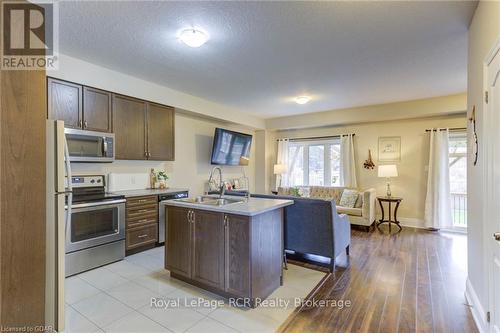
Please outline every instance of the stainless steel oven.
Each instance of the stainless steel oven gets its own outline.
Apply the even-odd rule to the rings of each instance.
[[[71,220],[66,230],[66,252],[72,252],[104,244],[124,239],[125,235],[125,199],[120,199],[116,200],[90,203],[72,204]]]
[[[121,260],[125,257],[125,196],[105,193],[105,179],[104,175],[90,176],[78,176],[72,175],[71,182],[73,191],[72,202],[68,202],[66,209],[69,209],[69,217],[66,221],[65,234],[66,270],[66,277],[113,262]]]
[[[65,133],[70,159],[71,162],[114,162],[115,135],[111,133],[105,133],[90,131],[65,128]]]

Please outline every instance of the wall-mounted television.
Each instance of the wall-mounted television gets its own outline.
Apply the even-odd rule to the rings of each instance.
[[[250,151],[252,140],[252,135],[218,128],[216,128],[214,137],[211,160],[211,164],[216,165],[221,165],[244,166],[248,165],[250,156]]]

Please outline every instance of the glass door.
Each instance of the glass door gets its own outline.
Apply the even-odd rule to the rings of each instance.
[[[449,168],[451,203],[453,222],[453,228],[463,229],[467,227],[467,138],[465,132],[453,133],[452,131],[449,138]]]

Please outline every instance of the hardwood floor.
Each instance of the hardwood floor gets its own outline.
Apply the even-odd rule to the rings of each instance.
[[[394,235],[383,234],[377,229],[370,233],[356,230],[352,230],[350,265],[347,265],[347,257],[341,256],[337,271],[328,277],[312,298],[318,300],[348,300],[353,304],[349,307],[339,308],[304,307],[292,314],[281,327],[281,332],[449,332],[478,332],[473,321],[471,313],[466,303],[464,293],[465,289],[467,253],[467,240],[465,235],[433,232],[404,227],[401,233]],[[387,226],[381,226],[381,230],[387,230]]]

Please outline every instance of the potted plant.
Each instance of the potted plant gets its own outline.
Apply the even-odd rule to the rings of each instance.
[[[166,181],[167,180],[169,179],[165,171],[159,171],[157,174],[157,181],[158,179],[160,189],[164,189],[167,188]]]

